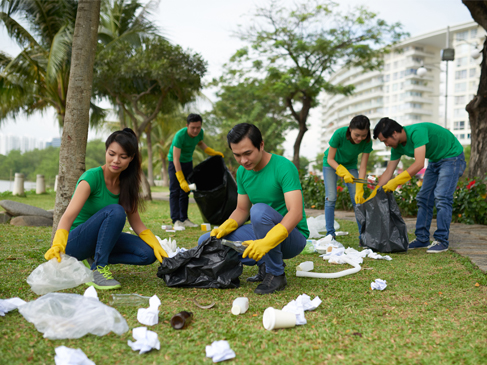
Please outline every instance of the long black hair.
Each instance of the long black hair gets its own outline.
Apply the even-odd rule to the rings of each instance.
[[[128,156],[133,158],[129,165],[120,175],[120,190],[119,203],[127,213],[135,213],[141,203],[139,192],[141,184],[141,163],[137,137],[132,129],[128,128],[123,129],[112,133],[107,139],[105,143],[106,151],[113,142],[117,142],[123,149]]]
[[[368,131],[366,139],[365,140],[367,144],[371,139],[370,124],[369,118],[363,115],[358,115],[354,117],[353,117],[350,123],[346,133],[346,138],[353,143],[351,135],[351,130],[356,129],[362,130],[366,130]]]

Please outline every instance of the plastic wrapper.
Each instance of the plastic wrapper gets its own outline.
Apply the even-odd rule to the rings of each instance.
[[[319,238],[324,236],[325,235],[318,233],[321,232],[326,232],[326,225],[325,218],[324,214],[323,214],[316,217],[311,217],[307,218],[307,223],[310,234],[308,238]],[[340,229],[340,225],[335,219],[334,221],[334,229],[336,230]]]
[[[179,254],[172,258],[165,258],[159,267],[157,274],[158,277],[163,279],[169,287],[219,288],[221,289],[230,288],[236,288],[240,286],[239,276],[242,274],[243,268],[240,259],[240,254],[233,249],[222,245],[221,240],[214,237],[210,237],[200,245]]]
[[[126,320],[122,316],[117,310],[106,305],[100,302],[96,299],[76,294],[60,293],[50,293],[41,297],[36,300],[25,304],[19,307],[19,311],[27,321],[33,323],[38,331],[44,334],[44,338],[54,339],[76,339],[90,333],[95,335],[102,336],[110,332],[120,335],[129,330]]]
[[[375,197],[371,199],[363,204],[357,204],[355,207],[356,218],[362,226],[361,235],[362,244],[374,251],[387,253],[394,252],[403,252],[408,250],[408,242],[407,227],[402,217],[398,206],[392,192],[387,193],[381,188],[379,188]]]
[[[226,166],[221,156],[212,156],[194,167],[193,171],[187,178],[188,182],[196,184],[197,190],[193,193],[204,222],[214,225],[220,225],[228,218],[235,209],[237,205],[237,185],[235,180]]]
[[[242,241],[232,241],[224,239],[221,240],[222,245],[232,248],[236,251],[240,253],[243,253],[246,249],[249,246],[244,246],[242,243]]]
[[[39,295],[42,295],[60,290],[72,288],[85,283],[93,281],[93,276],[92,271],[88,268],[80,261],[75,258],[65,254],[61,254],[61,262],[58,262],[56,258],[54,258],[40,265],[31,273],[27,279],[27,283],[31,286],[32,291]]]

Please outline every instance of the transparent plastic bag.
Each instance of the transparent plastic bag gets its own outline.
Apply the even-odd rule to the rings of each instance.
[[[61,262],[58,262],[56,258],[54,258],[40,265],[31,273],[27,279],[27,283],[31,286],[31,288],[36,294],[41,295],[60,290],[76,287],[81,284],[93,281],[93,276],[92,271],[88,268],[80,261],[75,258],[65,254],[61,254]]]
[[[50,293],[41,297],[36,300],[25,304],[19,307],[19,311],[27,321],[33,323],[38,331],[44,334],[44,338],[55,339],[74,339],[79,338],[89,333],[100,336],[113,332],[120,335],[129,330],[127,322],[117,310],[102,303],[96,299],[76,294],[60,293]]]

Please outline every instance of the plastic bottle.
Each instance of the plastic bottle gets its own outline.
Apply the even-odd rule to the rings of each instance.
[[[249,306],[249,301],[247,297],[238,297],[233,301],[232,308],[231,310],[232,314],[237,315],[245,313],[248,310]]]
[[[113,306],[122,305],[130,306],[149,307],[149,301],[150,297],[143,296],[138,294],[111,294],[109,301],[109,305]]]
[[[193,314],[192,312],[183,311],[173,316],[170,321],[172,327],[177,330],[182,329],[192,322]]]

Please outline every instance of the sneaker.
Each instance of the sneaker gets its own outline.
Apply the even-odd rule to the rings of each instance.
[[[175,223],[174,221],[173,227],[174,229],[181,228],[185,228],[184,223],[178,220]]]
[[[418,241],[420,240],[415,239],[409,243],[408,248],[409,250],[414,249],[424,248],[428,248],[432,246],[429,242],[425,243]]]
[[[429,253],[438,253],[443,252],[448,250],[448,246],[445,244],[441,242],[437,241],[433,241],[433,242],[426,252]]]
[[[263,281],[266,274],[265,269],[265,262],[258,267],[259,269],[257,274],[251,277],[247,278],[247,281],[250,282],[261,282]]]
[[[253,293],[260,294],[270,294],[279,291],[283,290],[287,284],[287,279],[286,281],[285,273],[279,276],[275,276],[269,273],[266,273],[263,282],[257,286]]]
[[[183,222],[182,223],[184,227],[188,227],[193,228],[198,227],[198,225],[192,222],[188,219],[187,219]]]
[[[97,289],[101,290],[105,290],[116,289],[121,288],[121,283],[114,279],[109,269],[108,265],[104,267],[98,266],[94,271],[93,269],[93,274],[94,280],[85,284],[89,286],[93,286]],[[86,261],[88,260],[83,260]]]

